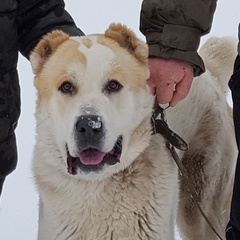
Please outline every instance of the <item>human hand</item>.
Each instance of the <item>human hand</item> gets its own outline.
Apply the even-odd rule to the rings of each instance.
[[[174,59],[154,58],[149,58],[150,77],[147,82],[153,94],[156,95],[157,99],[160,104],[165,104],[169,103],[170,106],[174,106],[188,95],[194,75],[192,66],[180,61]]]

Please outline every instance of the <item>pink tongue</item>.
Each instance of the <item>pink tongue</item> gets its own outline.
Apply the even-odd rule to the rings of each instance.
[[[80,162],[85,165],[96,165],[100,163],[101,163],[101,162],[106,154],[107,153],[102,152],[92,148],[88,148],[90,149],[87,149],[81,152],[79,158],[80,158]]]

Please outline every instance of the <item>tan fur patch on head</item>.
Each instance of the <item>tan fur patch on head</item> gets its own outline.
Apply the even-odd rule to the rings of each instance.
[[[91,48],[93,44],[92,40],[88,38],[84,38],[83,40],[82,38],[82,42],[87,48]]]
[[[123,86],[127,85],[131,88],[137,90],[140,88],[144,88],[144,87],[149,76],[149,71],[147,61],[145,62],[139,61],[134,54],[130,53],[130,55],[128,49],[121,47],[115,40],[111,38],[107,38],[103,35],[99,35],[97,40],[97,44],[98,43],[107,47],[111,49],[115,56],[115,57],[112,61],[111,65],[111,70],[109,73],[109,79],[115,79],[119,81]]]
[[[39,92],[39,100],[45,99],[49,99],[52,94],[52,91],[58,89],[61,84],[65,81],[74,81],[74,76],[71,76],[69,69],[70,64],[74,64],[77,65],[82,66],[86,65],[86,57],[83,53],[79,51],[80,42],[70,39],[62,44],[57,50],[52,57],[47,63],[47,65],[43,67],[42,71],[38,74],[35,81],[35,85]]]
[[[132,30],[131,30],[125,26],[120,24],[114,24],[113,22],[105,32],[105,37],[110,38],[117,42],[121,47],[125,48],[132,54],[140,61],[146,63],[148,59],[148,49],[147,44],[144,43],[144,42],[137,38],[137,37]]]
[[[65,33],[61,31],[57,30],[54,31],[46,35],[39,43],[31,54],[30,56],[30,60],[32,65],[32,67],[34,74],[38,74],[38,72],[42,69],[43,65],[46,61],[56,50],[61,44],[69,39],[69,36]]]

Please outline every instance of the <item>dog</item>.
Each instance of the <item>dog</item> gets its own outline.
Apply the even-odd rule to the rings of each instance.
[[[31,54],[30,58],[35,78],[35,84],[38,94],[36,106],[36,142],[33,159],[33,173],[39,195],[39,221],[38,240],[45,240],[151,240],[174,240],[176,222],[182,238],[191,240],[218,239],[201,214],[187,186],[193,184],[198,196],[198,203],[216,230],[222,237],[229,217],[229,213],[235,164],[237,154],[230,108],[226,100],[225,87],[230,76],[236,51],[232,41],[227,38],[212,38],[202,48],[200,52],[206,63],[207,72],[194,79],[189,95],[174,107],[166,109],[166,120],[170,128],[187,142],[189,149],[185,151],[175,150],[189,174],[189,179],[182,177],[167,145],[167,140],[160,134],[153,134],[152,118],[154,99],[146,82],[149,76],[148,61],[148,46],[125,26],[120,24],[111,24],[105,33],[79,37],[71,37],[60,31],[54,31],[43,38]]]

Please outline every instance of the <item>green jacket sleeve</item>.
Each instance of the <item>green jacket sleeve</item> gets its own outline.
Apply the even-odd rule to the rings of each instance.
[[[204,64],[200,56],[198,55],[197,50],[199,46],[201,36],[209,32],[212,24],[213,17],[217,4],[217,0],[143,0],[140,18],[140,30],[146,37],[149,48],[149,57],[155,57],[172,58],[186,62],[190,64],[194,67],[194,72],[196,77],[205,71]]]
[[[30,53],[42,37],[46,34],[56,29],[62,30],[71,36],[75,36],[84,35],[82,31],[76,27],[75,22],[69,14],[65,9],[65,5],[63,0],[19,0],[19,4],[17,16],[18,39],[20,52],[26,57],[29,58]]]

